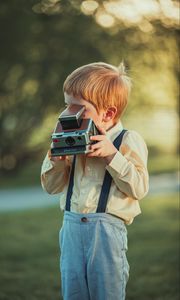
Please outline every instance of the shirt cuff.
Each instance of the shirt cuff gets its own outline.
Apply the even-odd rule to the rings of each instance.
[[[128,163],[127,159],[118,151],[115,155],[111,161],[106,167],[106,168],[111,175],[112,175],[112,171],[114,174],[114,172],[119,174],[122,175],[124,174],[127,167]]]

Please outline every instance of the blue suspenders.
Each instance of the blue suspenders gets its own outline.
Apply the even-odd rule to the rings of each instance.
[[[96,212],[99,213],[105,212],[109,194],[110,189],[112,180],[112,178],[108,171],[106,170],[104,178],[100,195],[98,205]],[[74,157],[71,170],[69,183],[66,200],[66,206],[65,210],[68,211],[70,211],[71,202],[71,198],[73,190],[74,180],[74,172],[75,168],[76,156],[74,156]],[[124,135],[127,130],[123,129],[121,132],[118,136],[114,141],[113,143],[115,147],[119,150],[120,144],[121,146],[122,140]]]

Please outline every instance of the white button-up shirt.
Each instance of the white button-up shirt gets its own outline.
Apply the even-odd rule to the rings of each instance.
[[[107,170],[113,178],[106,208],[106,213],[112,214],[125,220],[125,224],[131,224],[134,217],[141,213],[139,202],[148,192],[148,186],[149,178],[147,168],[147,160],[148,152],[146,144],[140,135],[136,132],[132,130],[128,130],[124,135],[122,143],[119,150],[115,155],[111,162],[107,165],[104,159],[99,157],[87,157],[84,155],[77,155],[74,176],[74,186],[71,201],[71,211],[78,213],[95,213],[97,208],[99,198],[105,172]],[[72,156],[69,156],[68,159],[54,162],[49,159],[47,154],[42,164],[41,177],[42,188],[51,194],[60,193],[60,206],[63,211],[65,208],[66,198],[70,171],[72,163]],[[118,122],[116,125],[106,132],[106,136],[113,142],[123,129],[121,122]]]

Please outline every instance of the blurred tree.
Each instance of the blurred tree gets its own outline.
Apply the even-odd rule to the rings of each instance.
[[[0,130],[1,138],[0,161],[0,169],[3,174],[13,170],[17,171],[28,159],[34,160],[50,141],[49,137],[60,108],[63,104],[62,84],[67,75],[76,67],[95,61],[106,61],[117,65],[123,58],[129,69],[135,85],[132,95],[133,101],[130,102],[128,113],[135,112],[140,106],[142,110],[146,108],[156,109],[160,106],[169,107],[175,107],[177,89],[176,85],[177,67],[177,32],[176,1],[144,1],[142,5],[141,1],[106,1],[44,0],[40,2],[33,0],[27,2],[23,0],[15,1],[0,2],[0,21],[1,29],[0,68],[1,89],[0,96]],[[141,3],[138,7],[137,3]]]
[[[1,102],[0,106],[1,112],[0,124],[1,144],[1,170],[5,172],[22,166],[22,162],[29,158],[33,159],[34,155],[41,149],[41,145],[30,149],[27,145],[30,136],[37,126],[42,124],[43,117],[49,114],[53,111],[59,111],[60,104],[58,99],[61,97],[61,106],[63,97],[60,93],[63,82],[68,73],[76,66],[88,62],[90,55],[94,61],[100,56],[98,51],[94,46],[88,31],[95,30],[93,22],[86,18],[85,16],[81,18],[81,23],[78,15],[71,12],[67,9],[62,18],[34,14],[31,10],[31,6],[24,1],[20,7],[16,5],[16,0],[13,5],[9,5],[7,2],[1,3],[1,28],[6,28],[2,34],[1,61],[0,60],[1,68],[0,74],[1,80]],[[76,34],[74,31],[74,24],[76,24]]]

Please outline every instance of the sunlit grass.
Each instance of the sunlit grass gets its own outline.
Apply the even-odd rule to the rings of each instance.
[[[17,300],[21,299],[34,300],[40,299],[47,300],[53,300],[60,299],[59,293],[60,289],[59,256],[58,235],[62,220],[62,213],[55,208],[41,209],[24,212],[6,213],[0,215],[0,243],[1,247],[0,256],[0,263],[1,267],[0,278],[0,299],[7,300]],[[177,194],[169,194],[168,196],[154,197],[148,197],[141,201],[142,214],[134,220],[133,224],[127,227],[128,229],[129,245],[128,258],[131,268],[130,273],[130,277],[127,289],[127,300],[167,300],[171,299],[175,300],[179,299],[178,294],[178,262],[179,258],[178,221],[178,199]]]

